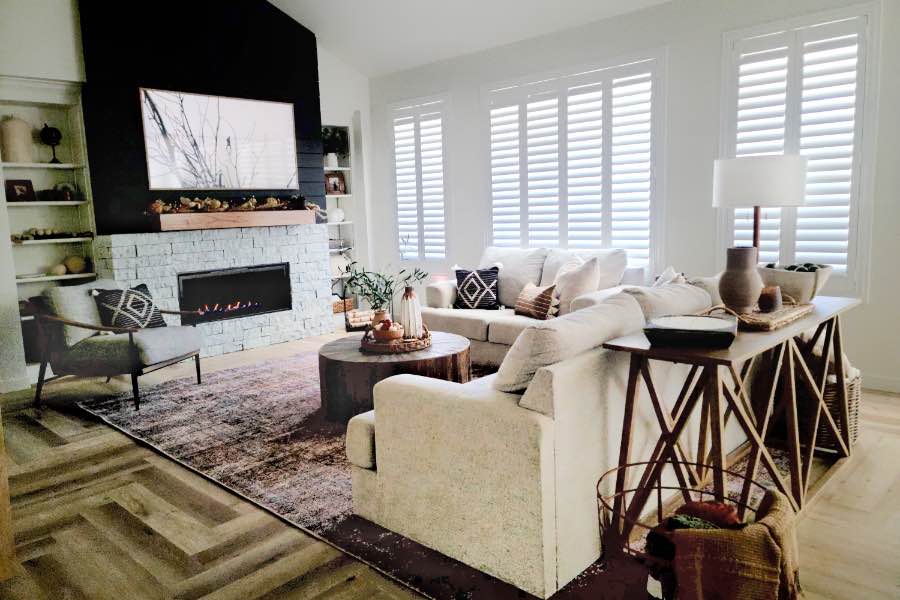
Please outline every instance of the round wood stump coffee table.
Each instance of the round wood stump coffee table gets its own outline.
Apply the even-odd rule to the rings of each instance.
[[[391,376],[399,374],[413,374],[462,383],[469,382],[471,375],[470,342],[466,337],[444,332],[432,332],[432,344],[429,348],[413,352],[394,354],[379,354],[365,353],[360,350],[360,335],[353,335],[330,342],[319,349],[319,367],[321,398],[326,417],[330,421],[347,422],[352,416],[373,409],[373,388],[376,383]]]

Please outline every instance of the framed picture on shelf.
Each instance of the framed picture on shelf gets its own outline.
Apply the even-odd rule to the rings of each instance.
[[[32,202],[36,200],[34,188],[31,180],[6,180],[5,184],[6,198],[7,202]]]
[[[343,172],[328,172],[325,176],[326,195],[339,195],[346,194],[346,184]]]

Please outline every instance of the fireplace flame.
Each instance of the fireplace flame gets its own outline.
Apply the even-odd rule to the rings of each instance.
[[[197,310],[202,315],[212,313],[225,314],[238,311],[250,310],[258,308],[262,305],[260,302],[250,300],[244,301],[237,300],[233,302],[225,304],[216,303],[211,306],[209,304],[205,304]]]

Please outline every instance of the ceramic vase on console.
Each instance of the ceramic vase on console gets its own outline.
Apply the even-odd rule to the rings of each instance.
[[[404,327],[404,338],[422,338],[424,335],[424,329],[421,310],[421,306],[413,287],[406,287],[403,295],[400,301],[397,317],[397,321]]]
[[[758,247],[734,247],[726,249],[727,255],[726,270],[722,273],[719,283],[719,292],[723,302],[727,307],[739,314],[747,314],[753,311],[763,288],[763,283],[757,270],[758,256]]]

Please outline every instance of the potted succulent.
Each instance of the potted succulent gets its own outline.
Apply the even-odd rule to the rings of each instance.
[[[403,269],[396,273],[367,271],[354,261],[349,263],[341,273],[347,277],[345,284],[347,289],[357,294],[364,299],[374,311],[373,326],[389,318],[393,300],[399,292],[412,285],[421,282],[427,277],[428,273],[418,268],[411,271]]]

